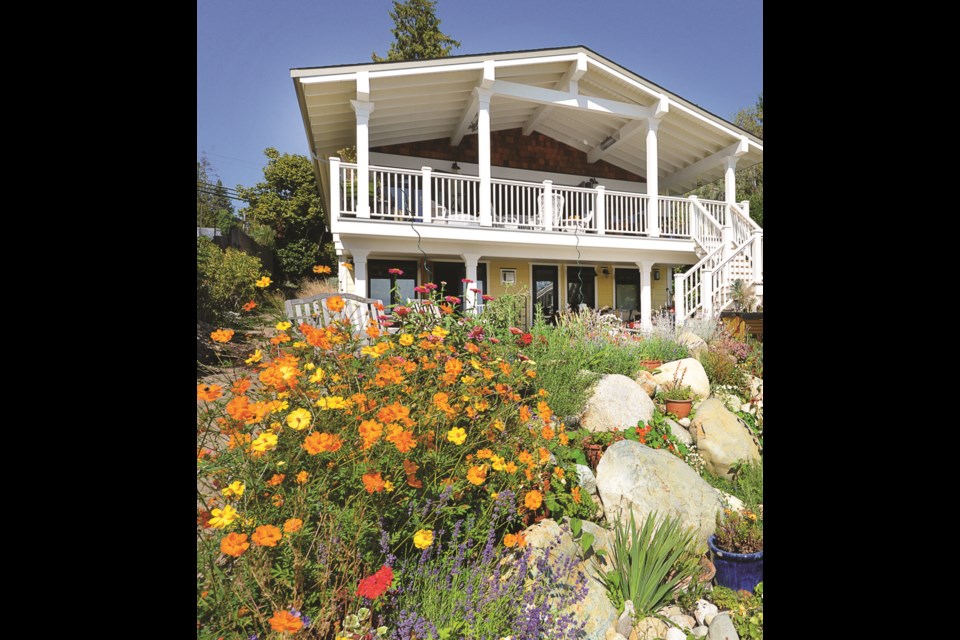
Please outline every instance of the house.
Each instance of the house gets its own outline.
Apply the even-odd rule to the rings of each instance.
[[[763,230],[748,217],[748,202],[735,203],[734,171],[763,161],[762,140],[583,46],[472,55],[427,60],[291,69],[291,73],[338,257],[353,267],[339,269],[341,291],[399,302],[416,297],[414,286],[445,280],[449,293],[460,296],[469,310],[483,303],[478,291],[495,296],[522,288],[529,292],[527,314],[540,304],[547,314],[568,308],[609,306],[649,327],[654,310],[674,306],[678,323],[696,315],[715,315],[730,303],[730,286],[737,278],[753,284],[762,301]],[[681,195],[724,176],[727,200],[709,201]],[[356,163],[340,160],[338,151],[356,144]],[[677,276],[674,267],[690,266]],[[462,288],[463,277],[474,282]]]

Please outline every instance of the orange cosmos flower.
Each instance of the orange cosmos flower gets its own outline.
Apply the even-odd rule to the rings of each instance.
[[[415,424],[413,420],[409,417],[410,413],[410,409],[402,404],[400,401],[395,401],[394,403],[380,409],[377,414],[377,419],[385,423],[398,422],[403,424],[409,427]]]
[[[256,528],[252,536],[252,541],[259,546],[264,546],[275,547],[278,541],[282,538],[282,534],[279,528],[273,525],[263,525]]]
[[[229,438],[228,443],[228,448],[232,450],[238,447],[243,448],[247,444],[251,442],[252,438],[250,434],[238,433],[232,433]]]
[[[246,541],[248,537],[246,534],[241,534],[233,532],[224,537],[221,541],[220,547],[222,552],[230,556],[238,557],[244,553],[250,547],[250,543]]]
[[[523,532],[521,531],[516,534],[517,538],[517,544],[518,548],[523,548],[527,545],[527,541]]]
[[[541,506],[543,498],[542,494],[537,490],[530,490],[525,496],[524,503],[527,508],[531,510],[536,510]]]
[[[303,523],[302,519],[296,518],[291,518],[286,520],[283,527],[283,531],[286,533],[295,533],[301,530]]]
[[[478,486],[483,484],[485,482],[487,475],[487,465],[482,465],[480,466],[474,466],[469,469],[467,473],[467,480],[473,484]]]
[[[247,311],[248,312],[254,309],[257,305],[256,301],[251,300],[242,306],[243,311]]]
[[[489,459],[494,455],[490,449],[481,449],[476,452],[476,457],[479,459]]]
[[[571,495],[575,503],[581,503],[581,498],[580,487],[576,485],[571,491]]]
[[[550,451],[543,447],[539,447],[539,453],[540,463],[543,464],[549,461],[550,457]]]
[[[503,539],[503,543],[505,547],[514,547],[517,542],[517,538],[516,534],[506,534]]]
[[[531,411],[526,405],[522,405],[519,412],[521,423],[527,423],[531,419],[532,415]]]
[[[383,491],[385,484],[380,472],[375,473],[367,473],[362,476],[362,480],[366,491],[371,494]]]
[[[212,402],[222,396],[222,387],[215,385],[197,384],[197,399]]]
[[[308,435],[302,446],[311,455],[316,455],[323,452],[335,452],[341,448],[343,443],[339,436],[340,435],[315,432]]]
[[[466,350],[471,353],[475,354],[479,353],[480,349],[479,348],[476,344],[472,343],[468,343],[465,347]]]
[[[313,272],[317,274],[331,274],[331,269],[329,266],[321,265],[315,265],[313,268]]]
[[[306,483],[309,478],[309,473],[305,471],[302,471],[297,474],[296,478],[296,482],[301,485]]]
[[[225,343],[231,340],[235,332],[231,329],[218,329],[210,334],[211,339],[217,342]]]
[[[229,401],[226,407],[226,410],[229,415],[236,420],[245,420],[253,416],[253,414],[249,407],[250,403],[246,396],[236,396]]]
[[[327,299],[326,304],[327,308],[333,313],[337,313],[343,310],[345,305],[343,298],[339,296],[334,296]]]
[[[553,412],[550,408],[546,401],[542,400],[537,403],[538,413],[544,421],[549,422],[553,416]]]
[[[407,477],[406,480],[408,485],[414,488],[422,488],[423,484],[422,481],[416,478],[416,472],[419,468],[419,466],[411,461],[406,459],[404,459],[402,463],[404,471]]]
[[[569,438],[566,433],[560,433],[559,436],[559,440],[561,444],[565,446],[569,444]]]
[[[367,450],[375,444],[383,434],[383,425],[375,421],[369,420],[363,420],[359,426],[359,431],[360,435],[363,440],[362,450]]]
[[[531,454],[525,450],[518,455],[518,459],[522,464],[533,465],[533,459]]]
[[[442,313],[448,315],[453,313],[454,309],[451,305],[440,303],[439,308]]]
[[[546,440],[551,440],[555,435],[555,430],[549,425],[547,425],[542,428],[541,433],[542,437]]]
[[[249,389],[251,385],[251,381],[246,377],[242,377],[233,383],[231,387],[231,392],[236,396],[245,395]]]
[[[271,478],[266,484],[269,486],[276,486],[280,484],[285,478],[285,474],[274,474]]]
[[[289,632],[293,633],[301,629],[303,625],[302,618],[293,615],[287,611],[278,611],[268,620],[273,630],[279,632]]]
[[[507,463],[506,464],[504,470],[508,473],[512,474],[516,472],[518,469],[517,465],[512,461],[511,461]]]
[[[399,451],[404,454],[416,446],[416,442],[411,431],[407,431],[398,426],[391,429],[389,434],[386,439],[387,441],[393,443]]]
[[[563,478],[565,473],[564,470],[560,467],[558,466],[554,468],[553,474],[556,478],[561,479]]]

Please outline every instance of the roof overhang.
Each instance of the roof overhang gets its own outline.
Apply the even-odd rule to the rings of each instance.
[[[468,134],[477,109],[477,87],[485,87],[493,91],[490,110],[492,131],[522,128],[525,135],[536,131],[586,153],[590,163],[600,159],[640,175],[646,175],[646,135],[648,118],[658,118],[658,173],[661,192],[681,193],[722,177],[727,158],[737,157],[737,169],[763,162],[763,140],[582,46],[566,48],[482,54],[425,60],[292,69],[291,74],[297,94],[312,157],[323,192],[327,194],[328,171],[320,163],[356,142],[356,121],[351,100],[374,102],[369,121],[370,147],[446,138],[455,146]]]

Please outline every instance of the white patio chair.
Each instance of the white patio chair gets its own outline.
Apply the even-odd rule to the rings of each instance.
[[[555,229],[560,227],[560,219],[563,209],[565,200],[560,194],[552,194],[553,213],[552,218],[552,225]],[[544,226],[544,213],[545,193],[540,193],[537,198],[537,218],[538,226]]]

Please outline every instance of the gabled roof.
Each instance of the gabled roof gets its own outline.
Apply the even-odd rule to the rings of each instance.
[[[763,161],[763,140],[583,46],[561,48],[479,54],[424,60],[291,69],[291,74],[299,99],[306,132],[315,163],[355,143],[356,122],[351,100],[369,100],[375,104],[369,125],[370,147],[444,138],[456,145],[470,130],[477,107],[475,87],[492,88],[491,127],[494,131],[518,128],[541,133],[587,153],[590,160],[602,160],[641,175],[646,175],[645,115],[662,114],[658,135],[658,161],[661,190],[680,193],[723,176],[724,156],[739,155],[738,169]],[[325,186],[327,172],[316,166]]]

